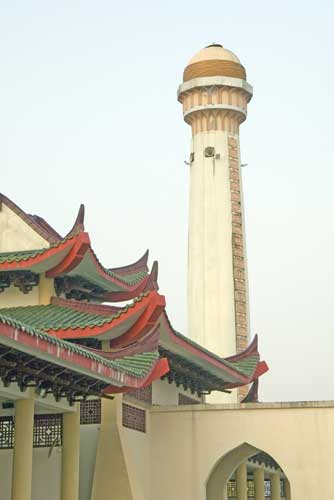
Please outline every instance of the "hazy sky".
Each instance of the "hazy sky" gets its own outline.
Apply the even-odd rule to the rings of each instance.
[[[332,123],[334,111],[333,85],[334,5],[332,1],[216,1],[82,1],[60,0],[56,2],[3,0],[0,4],[0,140],[1,190],[29,212],[40,214],[63,233],[70,229],[81,201],[86,204],[86,224],[96,252],[105,266],[116,266],[133,262],[149,247],[151,259],[159,260],[159,281],[162,293],[166,295],[169,316],[175,328],[186,334],[186,281],[188,170],[183,161],[189,157],[190,129],[184,122],[176,94],[184,66],[193,54],[211,42],[221,43],[236,53],[246,67],[249,81],[254,87],[254,97],[249,106],[248,118],[241,131],[242,162],[249,164],[243,171],[250,287],[251,331],[259,333],[261,354],[270,366],[270,372],[261,379],[261,396],[263,400],[334,399],[333,378],[334,330],[333,283],[334,274],[333,197],[334,177]]]

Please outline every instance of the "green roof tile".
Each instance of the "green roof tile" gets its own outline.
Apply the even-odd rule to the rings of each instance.
[[[51,304],[47,305],[23,306],[11,308],[0,308],[0,314],[3,314],[13,319],[21,322],[32,327],[46,331],[51,330],[91,328],[109,323],[118,318],[125,313],[144,297],[149,293],[139,295],[136,299],[116,313],[111,315],[105,316],[88,312],[79,311],[74,308]]]
[[[57,338],[48,334],[37,328],[35,328],[0,312],[0,323],[8,325],[23,331],[30,335],[46,341],[77,354],[78,354],[95,361],[101,364],[137,378],[143,378],[148,375],[156,361],[159,359],[159,355],[157,351],[138,354],[118,359],[110,360],[83,347]]]

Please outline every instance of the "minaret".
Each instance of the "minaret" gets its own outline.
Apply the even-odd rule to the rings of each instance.
[[[245,243],[240,165],[239,126],[246,119],[248,103],[252,96],[252,87],[246,82],[246,73],[237,56],[219,44],[213,44],[198,52],[190,61],[184,71],[183,82],[178,89],[178,98],[183,106],[184,119],[192,128],[192,138],[190,160],[190,195],[189,218],[188,275],[188,311],[189,333],[191,338],[216,354],[224,357],[235,354],[247,347],[248,341],[248,309]]]

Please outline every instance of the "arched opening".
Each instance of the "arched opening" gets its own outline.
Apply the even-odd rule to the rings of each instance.
[[[230,451],[216,463],[208,479],[206,486],[206,500],[291,500],[290,484],[283,470],[273,457],[249,444],[245,443]]]

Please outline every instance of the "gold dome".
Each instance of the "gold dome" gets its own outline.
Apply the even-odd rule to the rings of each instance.
[[[232,52],[218,44],[212,44],[202,49],[192,57],[184,71],[183,77],[183,81],[187,81],[197,77],[220,76],[239,78],[246,80],[246,74],[245,69],[241,64],[237,56]]]

